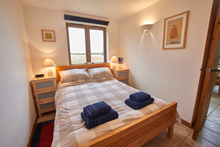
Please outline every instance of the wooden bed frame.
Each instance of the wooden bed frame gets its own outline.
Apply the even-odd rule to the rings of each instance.
[[[172,138],[174,126],[176,113],[177,104],[178,103],[174,102],[170,104],[169,104],[162,108],[133,122],[119,128],[113,131],[95,139],[90,141],[89,142],[82,145],[79,147],[102,147],[106,146],[110,147],[115,146],[119,146],[138,147],[144,144],[168,128],[167,138]],[[57,81],[60,81],[60,78],[59,71],[64,70],[66,70],[76,68],[84,68],[105,67],[110,67],[110,63],[103,63],[99,64],[90,64],[80,65],[60,66],[56,67]]]

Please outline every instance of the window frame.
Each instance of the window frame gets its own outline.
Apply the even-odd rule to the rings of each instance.
[[[86,54],[86,62],[91,62],[91,56],[90,39],[90,34],[89,30],[91,29],[96,30],[103,30],[103,39],[104,43],[103,41],[104,48],[103,46],[104,50],[104,62],[99,62],[102,63],[107,63],[107,43],[106,38],[107,40],[106,33],[106,27],[103,27],[91,25],[78,24],[70,23],[66,23],[67,38],[68,48],[69,64],[70,65],[75,65],[77,64],[72,64],[71,61],[71,55],[69,39],[69,33],[68,29],[69,27],[80,28],[84,28],[85,30],[85,38]],[[84,63],[79,63],[82,64],[86,64]],[[95,62],[94,64],[96,64]]]

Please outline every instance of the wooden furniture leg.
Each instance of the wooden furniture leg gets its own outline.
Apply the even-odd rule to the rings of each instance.
[[[173,136],[174,125],[175,123],[176,111],[174,111],[173,114],[172,119],[173,117],[172,122],[170,127],[168,127],[167,137],[170,138]],[[178,105],[176,105],[175,110],[177,106]]]
[[[167,137],[170,138],[173,136],[174,124],[168,128]]]
[[[219,96],[220,94],[220,84],[217,86],[219,86],[218,93]]]

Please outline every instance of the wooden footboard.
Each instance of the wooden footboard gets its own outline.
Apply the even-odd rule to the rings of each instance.
[[[120,146],[137,147],[142,145],[153,138],[159,134],[167,128],[168,128],[168,132],[167,136],[168,138],[172,137],[175,119],[177,103],[175,102],[174,102],[152,113],[133,122],[117,129],[111,132],[93,140],[87,143],[80,146],[81,147],[88,147],[86,146],[95,147],[103,147],[107,146],[109,147],[116,146]]]

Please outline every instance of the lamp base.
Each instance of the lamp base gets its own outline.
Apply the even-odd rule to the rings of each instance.
[[[117,67],[116,63],[111,63],[111,69],[116,69]]]
[[[123,69],[122,64],[119,64],[119,69]]]
[[[49,66],[47,72],[48,77],[53,76],[53,72]]]
[[[114,63],[112,66],[113,69],[116,69],[116,65]]]

